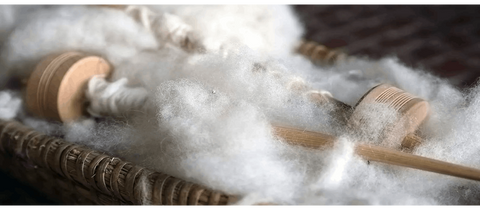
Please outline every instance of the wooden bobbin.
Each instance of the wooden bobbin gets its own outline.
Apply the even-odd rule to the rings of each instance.
[[[352,107],[331,97],[326,97],[317,91],[309,91],[306,96],[319,105],[325,105],[325,103],[332,103],[336,108],[330,113],[334,120],[342,125],[347,125],[353,128],[357,127],[363,117],[359,108],[370,103],[383,103],[395,109],[400,115],[400,119],[383,134],[387,137],[383,140],[392,143],[395,137],[401,136],[405,137],[401,141],[400,149],[405,150],[412,150],[416,145],[420,144],[421,140],[415,133],[418,129],[422,122],[426,120],[429,110],[429,106],[427,102],[420,98],[411,95],[397,88],[384,84],[371,88],[354,107]],[[354,58],[335,50],[330,49],[318,43],[309,41],[302,40],[297,50],[297,52],[307,57],[312,61],[330,65],[344,61],[354,59]]]
[[[28,110],[37,116],[49,119],[66,122],[74,120],[79,118],[85,114],[84,107],[84,98],[86,86],[89,79],[95,75],[109,75],[112,69],[109,63],[101,57],[89,55],[77,52],[68,52],[60,54],[55,54],[47,57],[39,63],[31,74],[27,84],[26,93],[26,102]]]
[[[372,88],[366,93],[362,97],[354,107],[348,105],[331,97],[327,97],[327,103],[324,97],[315,92],[311,92],[308,96],[310,99],[321,105],[328,103],[334,104],[336,108],[332,114],[339,121],[343,124],[353,128],[358,128],[362,122],[364,117],[364,108],[370,104],[386,104],[387,106],[392,108],[398,113],[399,119],[385,130],[383,142],[391,142],[396,140],[395,138],[401,138],[400,149],[412,150],[412,149],[421,142],[420,137],[416,136],[415,133],[421,125],[428,117],[430,108],[428,102],[422,99],[393,86],[386,84],[381,84]]]
[[[369,104],[385,104],[394,109],[398,114],[398,120],[394,123],[386,130],[384,141],[392,141],[396,140],[395,137],[401,137],[402,142],[401,143],[402,147],[406,147],[408,149],[412,149],[421,141],[413,135],[427,118],[430,110],[429,103],[422,99],[393,86],[386,84],[380,84],[371,89],[360,99],[355,108],[350,119],[350,123],[354,124],[360,122],[363,117],[361,113],[363,108]]]

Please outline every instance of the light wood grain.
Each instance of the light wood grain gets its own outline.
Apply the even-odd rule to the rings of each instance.
[[[32,73],[28,81],[25,94],[28,110],[33,114],[40,117],[66,122],[76,120],[85,114],[84,105],[84,92],[89,79],[95,75],[109,75],[112,69],[109,63],[101,57],[75,52],[65,52],[67,53],[55,54],[47,57],[40,62]]]
[[[453,176],[473,180],[480,181],[480,170],[460,165],[411,154],[377,146],[371,145],[357,144],[355,147],[355,153],[366,160],[394,165],[411,168]],[[275,135],[279,136],[289,144],[301,146],[314,149],[332,149],[336,141],[336,137],[331,135],[315,132],[280,126],[273,126]]]

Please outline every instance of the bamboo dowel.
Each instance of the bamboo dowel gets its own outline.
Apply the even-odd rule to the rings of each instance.
[[[433,172],[447,175],[469,179],[473,180],[480,181],[480,170],[460,165],[442,161],[406,153],[377,146],[371,145],[364,145],[360,144],[355,146],[355,153],[370,161],[375,161],[394,165],[401,166]]]
[[[480,181],[480,170],[442,161],[420,156],[372,145],[356,144],[354,150],[356,154],[367,160],[411,168],[453,176],[473,180]],[[295,145],[303,146],[308,148],[319,149],[323,148],[328,149],[332,148],[336,140],[336,137],[331,135],[280,126],[273,126],[275,134],[283,139],[288,143]]]

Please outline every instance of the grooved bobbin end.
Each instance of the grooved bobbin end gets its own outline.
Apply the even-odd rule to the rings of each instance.
[[[55,54],[47,57],[39,63],[31,74],[27,84],[26,93],[26,102],[28,110],[35,115],[46,118],[66,122],[77,119],[84,115],[84,98],[86,86],[89,79],[95,75],[107,75],[111,73],[111,68],[107,61],[100,57],[88,55],[77,52],[67,52],[60,54]]]

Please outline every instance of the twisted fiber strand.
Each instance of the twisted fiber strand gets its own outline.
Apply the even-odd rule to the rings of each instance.
[[[139,87],[127,87],[128,82],[127,78],[123,78],[111,83],[106,81],[105,78],[96,76],[90,79],[88,83],[88,87],[86,91],[86,97],[90,104],[86,110],[93,116],[120,116],[127,115],[133,111],[142,111],[147,101],[148,93],[146,89]]]
[[[37,168],[53,175],[45,175],[45,180],[54,175],[62,180],[48,180],[57,182],[62,188],[69,187],[68,181],[81,185],[77,187],[70,187],[91,198],[93,202],[104,204],[110,204],[114,201],[122,201],[126,203],[143,204],[208,205],[206,204],[221,205],[234,201],[235,197],[229,196],[222,193],[213,191],[192,183],[160,173],[151,171],[147,169],[98,152],[82,146],[67,142],[63,140],[41,134],[15,121],[6,121],[0,120],[0,147],[3,155],[19,159],[24,159],[34,165],[32,168]],[[66,196],[59,192],[59,186],[53,189],[62,197]],[[42,176],[42,172],[36,175]]]
[[[126,77],[113,82],[109,82],[103,77],[92,77],[88,82],[86,93],[86,99],[89,103],[87,110],[91,115],[99,117],[104,116],[126,117],[135,112],[143,112],[147,110],[149,106],[152,106],[147,90],[142,87],[127,87],[128,80]],[[295,76],[291,77],[288,77],[287,88],[305,96],[315,103],[325,104],[333,97],[330,92],[323,90],[313,90],[302,78]],[[268,70],[260,64],[255,64],[253,72],[264,71],[273,77],[278,79],[283,76],[281,72]]]
[[[120,9],[124,11],[131,17],[143,25],[146,30],[153,33],[158,42],[163,45],[168,42],[173,44],[183,49],[188,52],[204,52],[204,47],[194,33],[192,27],[181,20],[181,18],[175,15],[167,13],[156,13],[152,11],[147,7],[143,6],[130,5],[123,8],[118,7],[114,9]]]
[[[155,34],[155,36],[162,43],[166,41],[174,44],[189,52],[196,50],[200,52],[204,51],[203,46],[194,35],[192,28],[178,17],[174,15],[167,13],[156,14],[147,7],[139,5],[128,5],[117,2],[119,4],[113,4],[101,2],[101,5],[121,9],[140,23],[149,31]],[[348,59],[351,61],[352,57],[348,57],[345,53],[330,49],[316,42],[301,40],[299,47],[297,48],[297,52],[309,58],[314,62],[322,64],[332,65]],[[321,103],[325,103],[331,95],[329,92],[321,90],[311,90],[303,94],[309,97],[313,96],[314,100]],[[303,89],[307,88],[303,80],[297,80],[297,78],[292,78],[290,82],[287,85],[289,89],[294,89],[296,88]],[[102,106],[113,111],[116,105],[112,104],[109,106],[105,101]],[[123,101],[125,105],[129,103],[133,105],[134,102],[132,97],[129,98],[133,101]],[[268,71],[268,73],[274,74],[278,74],[279,72]],[[131,106],[132,109],[137,107]],[[116,106],[124,106],[120,104]],[[94,94],[94,90],[91,94]]]

